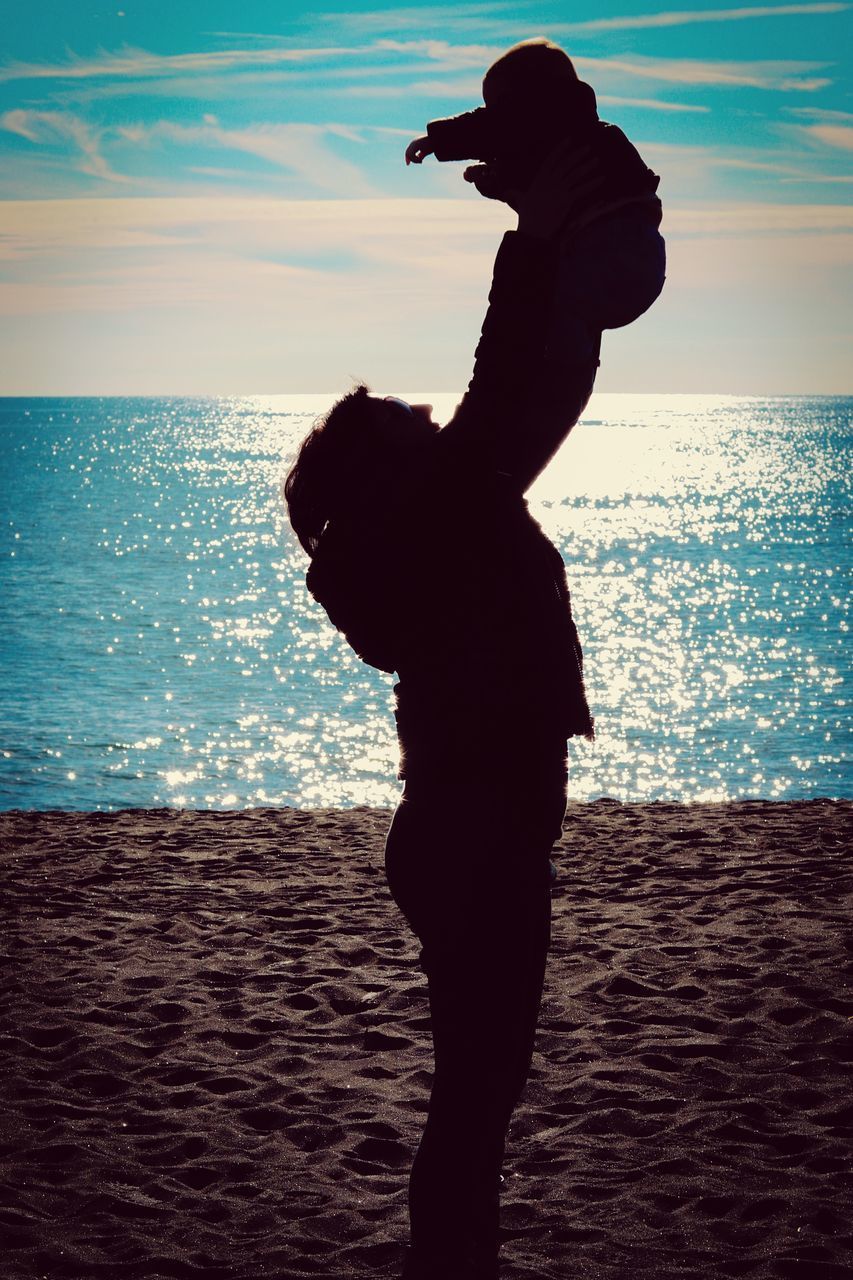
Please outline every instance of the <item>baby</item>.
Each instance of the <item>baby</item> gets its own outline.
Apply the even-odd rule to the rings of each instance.
[[[525,190],[544,159],[560,143],[570,142],[576,191],[563,229],[554,319],[549,345],[565,357],[582,359],[598,352],[602,329],[626,326],[645,312],[660,294],[665,278],[665,245],[659,231],[663,208],[656,193],[659,181],[620,128],[599,119],[594,90],[579,78],[567,53],[547,39],[534,39],[513,46],[490,66],[483,81],[484,107],[427,124],[427,134],[412,141],[405,152],[406,163],[419,163],[432,153],[439,161],[473,159],[482,162],[466,169],[463,176],[485,196],[513,204],[515,191]]]

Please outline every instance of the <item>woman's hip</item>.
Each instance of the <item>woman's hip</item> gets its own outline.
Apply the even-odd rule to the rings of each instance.
[[[461,959],[464,955],[489,957],[492,964],[513,963],[513,956],[547,945],[551,882],[550,851],[561,830],[565,806],[565,772],[556,768],[551,779],[541,779],[536,787],[522,787],[514,797],[492,786],[454,788],[447,779],[409,778],[386,839],[385,864],[390,893],[424,947],[424,968],[428,956]]]

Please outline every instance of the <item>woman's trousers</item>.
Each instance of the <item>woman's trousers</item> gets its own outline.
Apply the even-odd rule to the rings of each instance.
[[[565,808],[565,756],[557,755],[531,778],[506,774],[460,788],[442,780],[409,779],[393,819],[386,845],[386,869],[391,893],[422,944],[420,960],[427,977],[435,1067],[428,1117],[410,1176],[411,1249],[405,1276],[427,1280],[497,1277],[499,1194],[506,1131],[530,1070],[550,933],[551,847],[560,834]]]

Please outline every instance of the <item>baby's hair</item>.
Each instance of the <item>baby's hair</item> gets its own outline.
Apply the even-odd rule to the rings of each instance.
[[[504,89],[516,90],[523,88],[541,89],[544,82],[551,86],[578,81],[578,75],[571,60],[564,50],[548,39],[540,37],[520,42],[501,55],[487,70],[483,83],[483,92],[485,100]]]

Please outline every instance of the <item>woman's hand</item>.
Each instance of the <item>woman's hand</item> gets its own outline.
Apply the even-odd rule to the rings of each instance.
[[[463,177],[466,182],[473,184],[480,194],[486,198],[500,200],[506,202],[509,194],[518,194],[509,192],[501,175],[499,166],[487,163],[479,163],[467,167],[463,172]]]
[[[603,183],[604,175],[588,144],[579,144],[567,141],[561,143],[549,154],[525,191],[512,192],[510,202],[519,213],[518,230],[535,238],[550,239],[558,233],[578,201]]]

